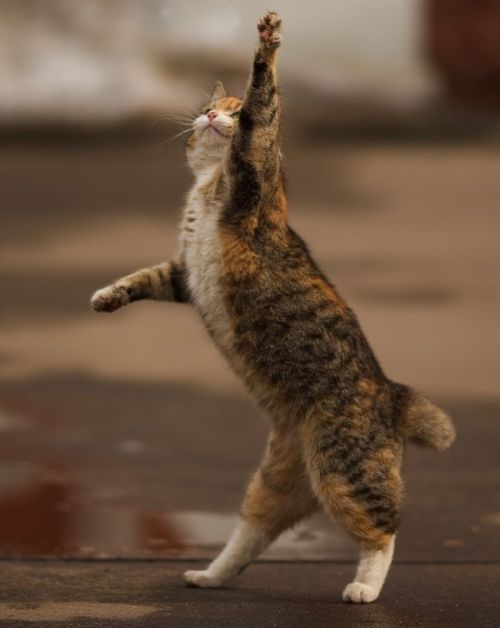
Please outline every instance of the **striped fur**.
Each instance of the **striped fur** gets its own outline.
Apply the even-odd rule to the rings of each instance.
[[[271,11],[258,24],[259,40],[244,101],[225,95],[222,85],[217,83],[211,101],[194,121],[192,134],[187,143],[187,157],[196,178],[184,211],[177,261],[135,273],[96,293],[91,304],[99,311],[111,311],[131,301],[146,298],[192,302],[212,338],[271,421],[272,431],[262,465],[250,482],[241,510],[243,522],[222,554],[206,571],[186,573],[186,582],[198,586],[218,586],[237,574],[283,531],[321,506],[361,545],[361,559],[356,579],[345,589],[344,598],[355,602],[373,601],[379,593],[391,561],[395,534],[399,524],[402,493],[400,470],[405,437],[443,448],[453,441],[453,426],[445,414],[409,388],[391,381],[383,373],[353,313],[315,263],[302,239],[288,226],[280,141],[281,100],[276,71],[277,51],[281,43],[280,19]]]

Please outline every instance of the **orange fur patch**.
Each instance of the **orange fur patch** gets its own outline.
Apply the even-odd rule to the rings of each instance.
[[[220,235],[222,247],[222,255],[224,262],[224,268],[232,274],[239,276],[243,276],[255,273],[259,269],[261,261],[256,253],[252,251],[246,243],[240,238],[236,236],[230,231],[226,229],[222,229]]]
[[[242,104],[242,100],[236,97],[227,96],[217,100],[213,105],[213,109],[221,111],[228,111],[232,112],[238,110]]]

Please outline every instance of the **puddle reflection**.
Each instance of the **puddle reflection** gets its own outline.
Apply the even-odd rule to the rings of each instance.
[[[91,558],[175,556],[190,557],[209,557],[226,542],[238,521],[237,515],[200,512],[182,512],[172,513],[141,511],[129,508],[86,502],[83,497],[84,491],[65,477],[63,471],[20,464],[10,465],[10,473],[2,473],[4,481],[10,476],[9,488],[4,488],[0,495],[0,555],[7,557],[86,557]],[[352,558],[353,552],[350,542],[329,525],[321,525],[321,519],[314,519],[284,534],[265,556],[276,559],[299,559]]]
[[[238,523],[237,514],[200,511],[171,512],[154,507],[165,502],[157,489],[144,479],[150,477],[149,468],[157,462],[152,459],[145,460],[144,452],[153,448],[136,435],[115,441],[96,430],[92,437],[79,431],[71,433],[74,423],[66,422],[63,431],[55,413],[48,425],[46,414],[27,411],[19,402],[15,411],[0,413],[0,429],[2,433],[0,472],[0,557],[150,558],[157,557],[210,558],[223,546]],[[356,554],[353,545],[328,522],[313,519],[284,534],[264,556],[275,559],[351,559]],[[179,492],[183,487],[170,485],[164,488],[167,495],[173,488]],[[136,464],[122,461],[124,456],[136,458]]]
[[[100,506],[96,507],[84,501],[82,490],[65,478],[63,472],[22,464],[4,465],[2,476],[4,487],[0,495],[0,554],[4,556],[78,556],[97,557],[159,555],[163,554],[176,555],[183,550],[182,536],[166,514],[150,512],[136,512],[131,509]]]
[[[51,475],[40,480],[20,487],[17,491],[0,495],[0,550],[3,555],[10,556],[28,555],[32,556],[62,554],[68,553],[74,549],[73,531],[78,517],[77,489],[62,479]]]

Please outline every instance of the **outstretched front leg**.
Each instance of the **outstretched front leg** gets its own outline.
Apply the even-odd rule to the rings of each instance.
[[[277,52],[282,40],[280,32],[281,20],[275,12],[270,11],[262,18],[257,27],[259,32],[259,44],[254,58],[251,75],[240,114],[239,127],[234,136],[231,149],[229,169],[231,181],[231,199],[226,216],[228,223],[245,224],[246,220],[263,209],[271,212],[284,203],[281,166],[280,128],[281,104],[277,75]]]
[[[135,301],[147,299],[162,301],[188,302],[189,298],[183,266],[177,262],[167,262],[152,267],[143,269],[124,277],[105,287],[95,292],[91,299],[91,306],[95,311],[104,312],[112,312],[123,306]]]

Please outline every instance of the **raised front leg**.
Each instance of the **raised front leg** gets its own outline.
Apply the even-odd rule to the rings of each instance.
[[[269,11],[260,21],[257,26],[259,33],[259,43],[254,59],[251,76],[240,114],[240,141],[249,135],[248,131],[249,124],[266,128],[268,139],[276,139],[278,135],[280,107],[280,95],[278,90],[277,69],[277,53],[282,41],[282,37],[280,33],[281,25],[281,20],[275,12]],[[265,156],[260,161],[265,162]]]
[[[233,138],[229,166],[231,181],[231,199],[227,215],[228,222],[240,223],[262,208],[271,210],[284,203],[284,197],[282,184],[280,134],[281,100],[278,87],[277,72],[277,52],[282,40],[280,32],[281,20],[275,12],[269,11],[258,24],[259,43],[254,59],[251,75],[240,114],[239,126]]]
[[[134,273],[119,279],[110,285],[96,291],[91,299],[91,307],[97,312],[112,312],[123,306],[135,301],[147,299],[162,301],[172,301],[185,303],[189,301],[189,297],[183,268],[178,262],[166,262],[153,267],[142,269]]]

